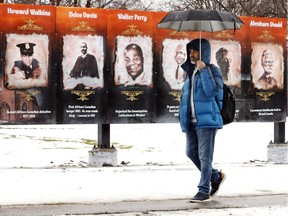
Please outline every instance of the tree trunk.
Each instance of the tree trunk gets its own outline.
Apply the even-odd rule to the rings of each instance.
[[[87,0],[86,4],[86,8],[90,8],[91,6],[91,0]]]
[[[78,6],[78,1],[76,0],[74,0],[73,6],[76,7]]]

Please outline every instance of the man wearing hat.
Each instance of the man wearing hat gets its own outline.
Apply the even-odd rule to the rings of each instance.
[[[40,77],[41,71],[38,60],[37,61],[34,57],[33,59],[34,50],[34,46],[36,46],[36,44],[32,43],[21,43],[16,45],[20,50],[21,60],[15,61],[13,67],[11,71],[11,74],[19,74],[18,78],[23,79],[36,79]]]

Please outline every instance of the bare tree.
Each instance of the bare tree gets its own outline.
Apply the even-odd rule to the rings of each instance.
[[[280,17],[287,18],[287,0],[183,0],[180,5],[178,1],[172,1],[167,3],[171,9],[172,10],[198,9],[215,9],[223,11],[229,11],[234,13],[238,15],[247,16],[273,17]]]
[[[190,9],[215,9],[223,11],[229,11],[234,13],[237,15],[248,16],[271,17],[278,17],[287,18],[287,0],[172,0],[174,1],[168,0],[157,1],[153,0],[0,0],[0,3],[14,3],[43,5],[83,7],[90,8],[102,8],[138,10],[163,11],[181,10]]]

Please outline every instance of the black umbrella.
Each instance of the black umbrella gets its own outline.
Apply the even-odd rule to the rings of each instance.
[[[225,30],[234,30],[234,33],[238,29],[244,24],[240,18],[234,14],[230,12],[213,10],[203,10],[189,9],[191,10],[178,11],[174,11],[170,12],[161,20],[157,26],[157,28],[161,28],[174,30],[179,31],[200,31],[200,39],[201,37],[201,31],[208,32],[213,32]],[[200,44],[200,51],[201,49],[201,42]]]
[[[233,29],[234,31],[240,28],[240,26],[244,24],[240,18],[234,14],[230,12],[213,10],[199,10],[189,9],[191,10],[177,11],[173,11],[168,13],[160,22],[156,28],[163,28],[170,29],[178,31],[196,31],[213,32],[225,30],[229,30]]]

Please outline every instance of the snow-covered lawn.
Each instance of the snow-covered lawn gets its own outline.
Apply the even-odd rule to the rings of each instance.
[[[71,166],[87,166],[89,154],[88,154],[97,140],[97,125],[41,125],[3,126],[0,126],[0,167],[48,167]],[[186,164],[190,163],[185,154],[185,134],[181,132],[179,124],[175,123],[173,124],[112,124],[110,138],[111,144],[118,150],[118,162],[124,164],[132,165],[159,164]],[[270,141],[273,141],[273,131],[274,127],[273,123],[234,123],[225,126],[217,133],[214,159],[214,163],[241,163],[267,160],[267,147]]]

